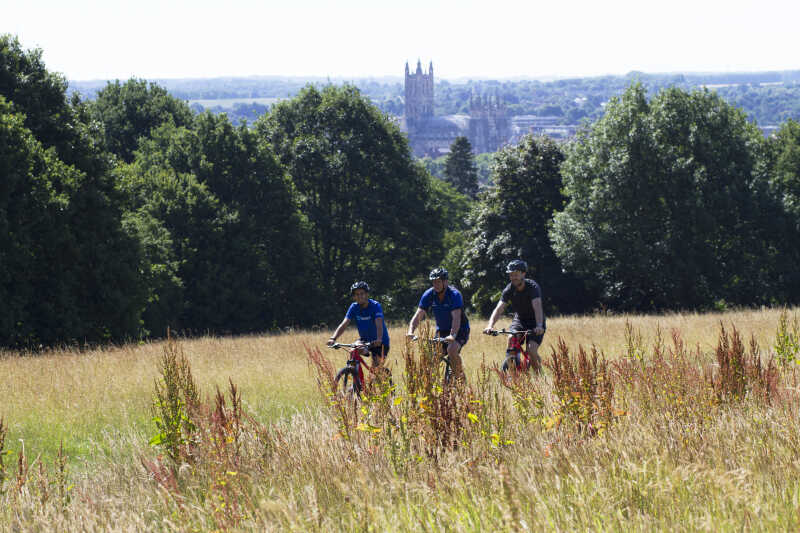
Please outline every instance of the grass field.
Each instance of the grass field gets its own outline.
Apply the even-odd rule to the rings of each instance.
[[[324,350],[318,368],[309,362],[306,347],[321,347],[330,332],[181,340],[176,347],[187,359],[203,405],[184,412],[194,431],[171,460],[168,447],[147,445],[157,432],[151,407],[167,344],[159,342],[78,353],[64,350],[34,356],[11,353],[0,355],[0,413],[6,429],[0,480],[0,530],[117,530],[121,531],[262,530],[449,530],[686,530],[797,529],[800,525],[800,456],[798,364],[782,365],[771,373],[766,363],[775,343],[780,311],[767,309],[716,314],[676,314],[660,316],[589,316],[551,319],[541,354],[547,361],[560,336],[571,354],[560,359],[575,365],[574,376],[549,368],[542,377],[503,383],[495,372],[481,372],[481,361],[501,362],[505,341],[478,334],[484,321],[473,320],[473,335],[463,352],[468,386],[444,389],[428,382],[411,391],[421,371],[408,371],[402,339],[404,324],[390,329],[393,342],[390,358],[397,388],[391,395],[377,390],[360,406],[319,393],[317,380],[326,360],[341,366],[347,354]],[[761,368],[749,359],[726,366],[716,355],[721,323],[729,334],[734,325],[748,344],[751,334],[761,349]],[[578,366],[578,346],[596,347],[610,363]],[[216,387],[226,394],[232,381],[242,404],[214,407]],[[62,441],[67,465],[63,476],[56,465]]]

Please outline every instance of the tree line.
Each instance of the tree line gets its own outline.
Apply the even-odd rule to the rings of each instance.
[[[441,170],[444,180],[432,177],[424,163],[413,159],[406,139],[394,122],[354,86],[306,87],[247,126],[235,126],[225,114],[196,113],[161,86],[141,80],[108,83],[91,99],[68,93],[66,79],[46,69],[39,50],[24,50],[16,38],[0,36],[0,291],[0,345],[14,347],[112,341],[164,335],[167,327],[189,333],[244,333],[293,326],[308,327],[340,319],[353,280],[367,279],[391,316],[409,317],[433,266],[444,264],[477,311],[488,312],[506,281],[502,267],[510,258],[523,257],[544,289],[546,312],[586,312],[601,306],[629,310],[706,309],[729,305],[797,303],[800,283],[795,267],[800,255],[800,126],[788,120],[774,138],[765,139],[742,113],[713,92],[667,89],[650,98],[642,85],[633,85],[607,105],[605,114],[567,146],[531,136],[494,154],[490,186],[478,190],[479,174],[465,138],[459,141]]]
[[[559,124],[578,124],[582,121],[595,121],[604,114],[604,107],[611,98],[619,95],[632,83],[642,83],[650,98],[666,88],[675,87],[690,91],[708,86],[730,104],[742,108],[750,119],[762,126],[779,124],[789,119],[800,120],[800,71],[778,71],[743,73],[712,73],[652,74],[634,71],[624,75],[561,79],[549,81],[535,80],[468,80],[461,82],[436,80],[436,115],[469,114],[470,98],[476,94],[491,97],[499,96],[506,105],[510,116],[521,115],[551,116]],[[186,100],[217,99],[287,98],[295,95],[310,83],[320,89],[327,85],[344,83],[342,79],[305,78],[253,77],[238,78],[173,80],[157,80],[158,84],[175,97]],[[403,116],[404,106],[402,77],[373,79],[357,79],[350,82],[383,111],[398,116]],[[265,110],[263,105],[250,103],[239,103],[232,109],[224,109],[235,125],[247,119],[251,122]],[[71,88],[92,97],[105,86],[105,82],[91,81],[79,82],[71,82]],[[209,108],[221,113],[222,107]]]

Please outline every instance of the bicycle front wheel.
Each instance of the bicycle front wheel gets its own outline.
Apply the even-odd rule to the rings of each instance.
[[[511,354],[506,357],[502,366],[502,372],[507,373],[511,367],[515,372],[521,368],[521,363],[520,358],[518,353],[516,354]]]
[[[341,391],[346,394],[352,392],[358,395],[361,391],[361,384],[356,370],[349,367],[345,367],[338,372],[335,379],[338,384],[341,380]],[[352,378],[352,385],[349,384]]]

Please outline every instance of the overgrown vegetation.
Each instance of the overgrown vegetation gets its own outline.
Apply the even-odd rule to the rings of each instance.
[[[757,344],[775,345],[779,311],[706,317],[690,315],[619,319],[602,317],[554,320],[550,327],[570,337],[544,346],[547,364],[543,375],[505,375],[497,369],[504,348],[493,338],[477,336],[466,347],[467,383],[445,385],[440,360],[427,344],[396,345],[392,383],[372,378],[360,401],[334,390],[333,370],[345,360],[331,359],[314,347],[305,352],[311,373],[303,372],[302,344],[322,345],[322,335],[272,337],[257,345],[249,338],[216,341],[176,340],[140,349],[139,355],[152,352],[144,366],[144,394],[157,417],[129,450],[123,427],[111,431],[100,446],[119,449],[114,455],[67,459],[31,461],[37,443],[23,435],[24,449],[13,424],[25,411],[17,405],[0,424],[0,440],[6,435],[0,500],[0,530],[56,529],[62,531],[127,527],[141,531],[230,530],[377,530],[450,529],[462,531],[538,529],[646,529],[650,530],[701,529],[711,520],[728,531],[756,523],[764,530],[795,529],[800,522],[792,497],[797,490],[798,366],[770,364],[773,352],[762,354]],[[258,396],[288,379],[310,389],[316,379],[320,392],[313,406],[284,419],[259,416]],[[294,372],[276,377],[261,376],[260,387],[247,383],[252,370],[221,386],[226,374],[267,357],[270,364],[290,365]],[[1,363],[34,364],[39,358],[12,358]],[[165,421],[182,428],[166,438]],[[116,353],[91,354],[95,365]]]
[[[790,318],[788,311],[785,308],[780,315],[776,332],[774,348],[777,360],[781,365],[785,366],[794,363],[800,364],[800,321],[796,313]]]

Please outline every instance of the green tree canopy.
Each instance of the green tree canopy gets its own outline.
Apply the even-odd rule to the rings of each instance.
[[[769,273],[770,219],[776,215],[776,206],[769,199],[761,171],[764,143],[761,133],[737,110],[709,91],[686,92],[675,88],[662,91],[649,102],[641,85],[632,85],[621,98],[610,101],[605,116],[573,142],[562,170],[569,203],[556,217],[551,237],[558,255],[567,269],[595,280],[606,301],[622,308],[655,309],[710,306],[719,301],[750,304],[768,301],[772,282]]]
[[[800,225],[800,123],[789,119],[777,133],[773,141],[776,153],[774,176],[773,181],[780,199],[786,210],[795,216]]]
[[[476,196],[478,189],[478,173],[473,152],[472,147],[467,138],[463,136],[459,136],[453,142],[450,147],[450,153],[446,156],[444,173],[445,179],[461,193],[471,198]]]
[[[792,120],[788,120],[770,141],[772,157],[772,165],[769,173],[771,177],[771,191],[776,201],[783,209],[783,217],[774,217],[771,222],[780,245],[774,259],[777,271],[775,276],[779,286],[786,288],[778,301],[788,303],[796,303],[800,301],[800,271],[797,267],[800,262],[800,124]]]
[[[93,177],[60,160],[54,151],[45,148],[25,125],[25,118],[0,95],[0,173],[3,177],[0,194],[0,301],[4,301],[0,315],[0,343],[9,346],[51,345],[59,342],[120,339],[137,334],[143,294],[137,270],[139,264],[138,243],[130,239],[122,232],[119,209],[104,192],[105,176]]]
[[[407,292],[406,281],[429,269],[434,260],[441,256],[442,222],[430,199],[430,177],[421,166],[414,163],[405,138],[396,126],[353,87],[339,88],[330,86],[320,90],[308,86],[294,99],[277,104],[271,114],[256,122],[256,129],[275,149],[282,163],[286,167],[299,194],[301,210],[310,225],[310,241],[313,263],[306,273],[322,292],[321,302],[338,300],[341,305],[349,298],[349,286],[357,279],[367,279],[384,301],[398,303]],[[342,310],[334,306],[326,315],[331,317]]]
[[[488,189],[471,216],[467,243],[462,260],[464,267],[464,286],[472,292],[472,303],[481,313],[488,314],[496,303],[503,288],[509,282],[504,268],[510,260],[521,258],[529,264],[528,277],[536,279],[542,286],[547,309],[562,311],[582,309],[586,303],[581,284],[572,277],[564,274],[548,239],[548,227],[555,212],[564,206],[565,200],[561,192],[560,166],[564,158],[559,146],[547,137],[536,138],[530,135],[524,137],[518,145],[505,147],[494,155],[493,186]]]
[[[108,150],[126,162],[131,162],[140,138],[149,137],[152,130],[165,123],[171,123],[177,126],[191,126],[194,114],[186,103],[170,95],[164,88],[144,80],[131,79],[122,84],[117,80],[99,91],[95,100],[89,103],[91,117],[104,125],[104,139]]]
[[[198,117],[195,130],[166,123],[154,131],[151,139],[142,139],[133,164],[121,168],[121,184],[130,198],[129,228],[147,245],[148,278],[152,290],[146,316],[146,327],[156,333],[162,333],[168,324],[185,330],[242,332],[295,323],[309,312],[297,296],[303,281],[302,271],[307,261],[300,219],[289,182],[268,147],[260,141],[254,132],[244,127],[234,128],[225,116],[214,116],[208,113]]]
[[[77,97],[68,102],[64,77],[47,71],[39,50],[24,51],[16,38],[0,35],[0,95],[5,101],[3,112],[7,119],[9,142],[3,154],[4,164],[18,176],[15,186],[9,169],[7,206],[20,205],[38,206],[43,212],[31,213],[19,219],[9,218],[10,231],[29,244],[22,248],[28,259],[9,262],[11,280],[27,279],[32,291],[19,290],[18,305],[26,298],[33,298],[23,305],[37,311],[24,313],[28,318],[14,319],[18,329],[0,342],[15,344],[91,341],[137,335],[143,290],[138,271],[140,259],[138,242],[127,237],[121,226],[121,203],[109,174],[110,158],[103,149],[98,129],[89,120],[86,107]],[[29,234],[30,227],[25,225],[26,218],[47,220],[48,230]],[[35,268],[26,269],[27,261],[36,261]],[[15,223],[23,226],[14,230]]]

